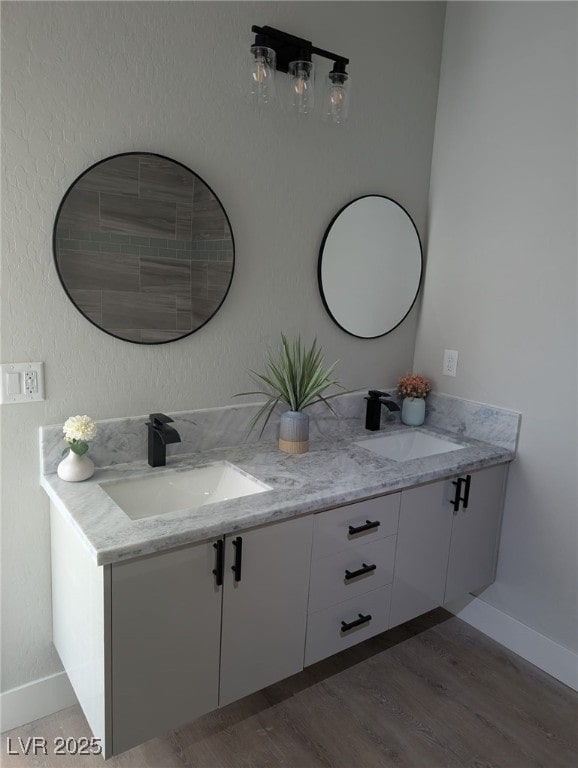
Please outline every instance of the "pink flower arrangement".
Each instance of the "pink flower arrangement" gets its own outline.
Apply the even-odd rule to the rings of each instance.
[[[398,395],[402,398],[412,397],[413,398],[424,398],[428,395],[432,388],[430,381],[422,375],[413,373],[409,373],[402,377],[399,381],[397,387]]]

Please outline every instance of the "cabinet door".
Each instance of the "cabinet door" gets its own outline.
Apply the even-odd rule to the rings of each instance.
[[[494,580],[503,501],[507,469],[507,465],[501,465],[471,474],[467,509],[462,503],[459,510],[454,513],[444,602],[448,602],[487,585]]]
[[[225,570],[222,625],[220,695],[218,703],[222,706],[302,670],[304,653],[313,517],[307,516],[261,527],[240,534],[225,536]],[[239,538],[242,547],[240,560],[241,572],[236,576],[233,569],[239,550]]]
[[[112,681],[113,753],[119,753],[216,708],[218,704],[219,656],[221,605],[221,588],[216,586],[212,570],[215,566],[215,550],[211,541],[112,565]]]
[[[443,604],[452,524],[452,510],[450,505],[451,481],[439,481],[402,492],[389,627],[394,627]]]

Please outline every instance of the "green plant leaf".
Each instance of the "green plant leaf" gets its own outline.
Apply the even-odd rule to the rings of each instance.
[[[268,410],[268,412],[260,432],[260,437],[261,437],[280,398],[274,397],[269,397],[266,403],[260,408],[258,412],[254,417],[251,422],[250,431],[254,428],[263,414]]]

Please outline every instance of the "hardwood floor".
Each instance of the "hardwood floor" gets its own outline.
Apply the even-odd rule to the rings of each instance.
[[[578,694],[446,612],[440,609],[315,665],[285,681],[203,717],[179,729],[107,761],[109,768],[363,768],[573,768],[578,765]],[[2,735],[2,765],[6,768],[87,768],[104,765],[101,756],[54,755],[54,738],[92,736],[79,707],[73,707]],[[19,741],[35,736],[47,739],[47,754],[23,755]]]

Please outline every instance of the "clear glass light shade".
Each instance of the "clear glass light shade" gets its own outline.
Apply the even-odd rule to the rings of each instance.
[[[275,82],[276,54],[274,50],[268,47],[253,45],[251,49],[250,80],[250,102],[257,105],[271,103],[275,98]]]
[[[349,109],[350,90],[349,85],[349,75],[346,73],[329,73],[326,82],[324,98],[324,119],[337,124],[342,124],[347,120]]]
[[[314,64],[310,61],[294,61],[289,63],[289,68],[288,72],[290,80],[289,91],[289,106],[292,111],[301,114],[308,114],[313,110],[314,104]]]

